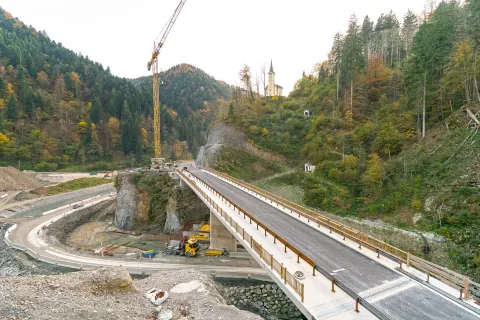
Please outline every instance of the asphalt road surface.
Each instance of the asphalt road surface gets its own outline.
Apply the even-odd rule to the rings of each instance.
[[[406,319],[410,320],[419,319],[451,320],[458,319],[467,320],[480,318],[461,306],[400,274],[386,267],[350,248],[285,213],[249,194],[207,173],[192,169],[191,173],[202,179],[252,215],[316,262],[317,265],[330,272],[336,270],[345,269],[335,274],[337,278],[352,290],[358,294],[368,290],[391,282],[393,294],[385,294],[373,298],[372,304],[391,319]]]
[[[204,273],[216,272],[217,276],[224,277],[246,277],[250,274],[257,279],[263,279],[268,277],[263,269],[259,268],[257,264],[250,265],[249,260],[237,260],[226,257],[207,259],[209,258],[199,257],[201,259],[191,258],[187,263],[183,263],[183,257],[170,256],[162,257],[161,262],[157,259],[150,260],[146,259],[142,260],[126,260],[121,258],[93,256],[74,251],[67,250],[62,246],[56,245],[42,240],[40,235],[36,232],[39,226],[56,217],[61,216],[73,209],[68,208],[31,219],[1,219],[2,222],[15,222],[19,223],[15,229],[9,234],[9,240],[16,245],[20,245],[36,253],[42,261],[51,262],[55,262],[60,265],[77,269],[82,266],[85,268],[94,268],[102,266],[114,266],[123,265],[130,273],[151,273],[163,270],[188,269],[194,269]],[[103,199],[108,199],[111,197],[103,195],[103,190],[97,192],[102,196],[96,199],[97,202]]]

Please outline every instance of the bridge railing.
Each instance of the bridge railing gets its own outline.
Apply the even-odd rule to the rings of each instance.
[[[261,243],[257,241],[241,227],[239,226],[237,222],[213,201],[213,199],[206,194],[193,180],[189,178],[182,172],[177,169],[177,173],[185,180],[189,182],[216,211],[220,213],[221,217],[241,236],[259,256],[272,270],[276,271],[285,284],[290,286],[300,297],[301,301],[304,302],[305,295],[304,292],[304,284],[297,280],[293,275],[288,272],[286,268],[277,261],[274,256],[262,247]],[[302,253],[292,245],[271,231],[258,221],[250,214],[241,208],[222,194],[214,190],[210,185],[198,178],[195,179],[201,183],[202,183],[218,196],[233,206],[234,212],[236,208],[239,215],[244,215],[244,219],[249,219],[251,224],[253,223],[257,224],[257,229],[261,227],[265,231],[265,235],[269,232],[274,238],[274,242],[279,241],[285,246],[285,253],[287,248],[296,253],[298,256],[297,263],[301,258],[311,265],[314,274],[315,268],[315,262]]]
[[[329,228],[330,232],[335,232],[358,243],[360,247],[366,247],[393,260],[404,263],[423,271],[432,276],[463,291],[467,300],[472,295],[478,300],[480,300],[480,284],[473,282],[467,277],[454,272],[450,270],[420,258],[413,256],[409,253],[389,244],[340,223],[309,209],[275,195],[262,189],[230,176],[212,169],[205,169],[215,175],[234,183],[259,195],[273,203],[273,201],[294,213],[307,219],[316,222],[319,227],[322,226]]]
[[[305,218],[309,221],[314,221],[319,227],[322,226],[328,228],[331,232],[335,232],[360,244],[377,252],[381,251],[395,256],[395,258],[404,263],[407,263],[408,259],[408,253],[389,244],[383,241],[379,240],[352,228],[344,225],[340,223],[309,209],[287,200],[264,190],[258,187],[249,184],[243,181],[212,169],[206,169],[213,174],[237,184],[241,187],[248,189],[270,201],[271,203],[275,202],[291,212]]]

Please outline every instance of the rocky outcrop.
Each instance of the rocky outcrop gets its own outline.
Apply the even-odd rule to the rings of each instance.
[[[226,288],[224,291],[227,297],[227,300],[238,308],[252,311],[259,314],[266,319],[274,320],[279,319],[301,320],[305,318],[295,305],[294,305],[278,286],[274,284],[259,284],[261,285],[244,286]]]
[[[117,177],[118,181],[119,188],[117,192],[117,202],[115,218],[115,223],[118,228],[125,230],[132,230],[133,226],[133,220],[137,208],[136,208],[138,201],[138,191],[135,185],[133,180],[135,175],[132,174],[121,174]]]
[[[259,157],[276,162],[284,163],[285,159],[283,156],[277,155],[267,152],[248,142],[245,134],[233,126],[221,123],[213,127],[209,135],[206,145],[201,147],[196,161],[196,165],[202,167],[212,167],[214,164],[217,157],[221,152],[223,147],[227,146],[240,149]]]
[[[209,210],[190,188],[186,187],[181,187],[172,180],[167,173],[162,173],[146,171],[134,173],[121,174],[118,179],[118,185],[119,191],[117,197],[116,226],[121,229],[132,231],[146,231],[156,233],[173,233],[183,229],[185,226],[189,227],[193,223],[209,220]]]
[[[175,197],[171,196],[168,201],[167,205],[166,206],[166,219],[164,228],[164,232],[169,233],[177,232],[178,231],[182,229],[182,225],[180,223],[178,215],[178,211],[177,209],[178,203]]]

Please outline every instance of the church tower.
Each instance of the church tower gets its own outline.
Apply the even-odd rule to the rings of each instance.
[[[275,73],[273,69],[273,62],[271,59],[271,64],[269,73],[268,74],[269,77],[268,82],[268,91],[269,96],[274,96],[278,94],[274,91],[276,91],[275,78]]]

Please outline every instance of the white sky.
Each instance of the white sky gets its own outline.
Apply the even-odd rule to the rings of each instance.
[[[346,30],[349,17],[355,12],[361,24],[367,14],[375,21],[382,12],[387,13],[392,9],[400,21],[408,8],[419,14],[423,9],[424,0],[336,0],[332,1],[304,0],[188,0],[167,41],[159,59],[160,68],[164,70],[179,63],[190,63],[202,69],[216,78],[232,84],[238,83],[238,73],[242,65],[246,63],[251,67],[253,75],[260,73],[261,65],[267,63],[267,71],[272,58],[278,84],[284,87],[284,94],[290,91],[304,70],[309,73],[317,61],[326,59],[336,32]],[[178,4],[180,0],[84,0],[80,1],[62,0],[0,0],[0,6],[25,23],[39,30],[45,30],[51,39],[102,64],[105,68],[109,66],[113,74],[124,77],[133,78],[149,74],[146,67],[153,47],[153,42]]]

